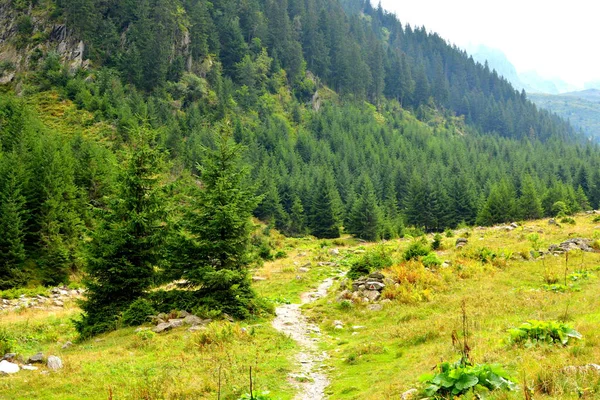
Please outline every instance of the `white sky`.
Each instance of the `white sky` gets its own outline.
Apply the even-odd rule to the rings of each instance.
[[[446,40],[463,48],[470,44],[482,44],[503,51],[519,72],[534,70],[544,77],[557,77],[569,83],[580,86],[585,82],[600,79],[600,47],[598,31],[600,27],[600,3],[593,0],[570,0],[566,1],[546,0],[507,0],[495,2],[483,0],[381,0],[382,8],[396,13],[403,24],[409,23],[412,27],[425,25],[426,30],[436,32]],[[371,0],[373,6],[377,6],[379,0]]]

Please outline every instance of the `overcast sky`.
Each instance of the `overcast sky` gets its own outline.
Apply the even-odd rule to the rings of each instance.
[[[600,80],[600,49],[598,29],[600,25],[600,4],[592,0],[570,0],[566,1],[546,0],[506,0],[499,2],[480,0],[381,0],[382,8],[396,13],[403,24],[409,23],[413,26],[425,26],[428,31],[434,31],[452,43],[464,48],[470,44],[475,45],[482,44],[503,51],[519,72],[534,70],[544,77],[557,77],[581,87],[585,81]],[[379,0],[371,0],[375,7]]]

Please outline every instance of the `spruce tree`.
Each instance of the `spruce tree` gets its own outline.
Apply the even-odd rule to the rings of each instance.
[[[260,198],[254,195],[254,189],[248,185],[248,169],[242,166],[240,155],[242,147],[233,141],[231,129],[228,125],[223,125],[217,138],[215,149],[205,148],[201,164],[198,164],[200,185],[195,194],[187,225],[188,237],[183,246],[184,278],[197,288],[196,294],[199,303],[213,309],[220,310],[236,317],[244,318],[257,311],[248,273],[250,235],[252,230],[251,215]]]
[[[311,233],[318,238],[338,238],[340,235],[340,202],[338,193],[331,173],[326,173],[318,182],[313,192],[311,208]]]
[[[373,185],[368,176],[364,175],[360,191],[360,196],[354,203],[351,211],[348,231],[357,237],[369,241],[375,241],[379,240],[381,233],[383,216],[380,208],[378,204]]]
[[[18,286],[24,282],[25,276],[22,269],[26,256],[24,244],[25,232],[25,221],[26,217],[25,208],[26,200],[22,192],[23,173],[20,160],[15,153],[8,153],[0,164],[0,199],[0,243],[0,290],[6,289]]]
[[[84,337],[94,335],[114,329],[120,313],[143,294],[151,285],[163,242],[165,201],[161,184],[161,172],[163,168],[162,154],[152,146],[153,133],[145,128],[136,128],[130,134],[132,141],[127,152],[125,165],[122,170],[117,195],[110,201],[108,209],[101,211],[101,221],[93,232],[89,248],[87,292],[87,299],[82,302],[83,315],[81,320],[76,322],[77,331]]]

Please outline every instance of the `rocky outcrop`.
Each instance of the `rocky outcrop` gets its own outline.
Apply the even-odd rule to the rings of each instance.
[[[15,311],[28,308],[35,309],[45,309],[62,308],[68,302],[80,298],[84,293],[84,289],[70,289],[66,287],[57,287],[50,290],[50,294],[46,296],[40,295],[29,297],[23,295],[16,299],[0,299],[0,311]]]
[[[203,319],[197,316],[184,311],[180,311],[173,315],[162,313],[155,316],[151,316],[151,319],[155,322],[156,326],[152,328],[152,332],[159,333],[166,332],[182,326],[189,326],[195,329],[189,329],[193,331],[199,330],[209,324],[213,320],[209,319]],[[176,316],[176,319],[171,317]]]
[[[385,278],[384,275],[379,272],[374,272],[367,276],[364,276],[357,279],[351,284],[351,290],[348,289],[341,292],[338,297],[338,301],[349,300],[367,302],[374,302],[379,300],[382,292],[386,286],[384,282]],[[347,282],[342,282],[343,287],[347,285]]]
[[[591,240],[582,238],[574,238],[565,241],[559,244],[554,244],[548,247],[548,251],[553,254],[559,254],[567,252],[573,250],[580,250],[586,252],[594,252],[595,250],[590,246],[592,242]]]

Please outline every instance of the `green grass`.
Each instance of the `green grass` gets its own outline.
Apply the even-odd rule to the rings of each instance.
[[[599,237],[591,216],[575,216],[576,226],[551,227],[545,220],[529,222],[510,232],[494,228],[459,230],[450,238],[443,238],[436,257],[451,264],[426,270],[419,261],[402,261],[402,255],[413,239],[389,241],[384,245],[395,264],[383,273],[400,287],[389,285],[383,296],[391,300],[379,311],[370,311],[366,304],[336,301],[341,280],[336,282],[329,296],[303,308],[310,320],[320,325],[322,333],[320,346],[331,356],[327,362],[331,385],[326,389],[330,399],[397,399],[405,391],[412,388],[424,389],[419,379],[442,361],[455,362],[460,356],[451,339],[454,332],[462,336],[462,302],[466,302],[472,362],[479,364],[499,364],[523,386],[524,381],[536,399],[600,398],[600,374],[589,372],[567,372],[564,367],[597,363],[600,358],[600,299],[597,295],[598,278],[593,273],[600,265],[600,253],[571,252],[567,263],[564,255],[533,259],[527,256],[533,244],[527,239],[533,232],[539,235],[535,245],[543,249],[572,237]],[[216,399],[219,365],[222,373],[222,399],[235,400],[248,390],[248,367],[253,366],[256,390],[269,390],[275,399],[293,399],[296,390],[287,378],[290,373],[300,371],[294,357],[299,348],[293,341],[276,332],[267,319],[233,324],[218,321],[205,332],[192,334],[184,328],[157,335],[138,334],[130,327],[63,349],[60,344],[77,338],[70,321],[79,312],[72,304],[67,309],[57,312],[27,310],[0,315],[0,330],[11,337],[17,352],[28,356],[38,351],[63,357],[65,369],[48,375],[27,371],[0,379],[0,393],[14,393],[17,399],[107,399],[111,392],[114,399]],[[348,239],[333,241],[276,238],[276,250],[284,249],[288,257],[267,262],[252,274],[267,279],[255,282],[257,292],[275,303],[298,302],[301,294],[317,286],[326,277],[335,276],[376,244],[361,244]],[[508,330],[532,319],[565,322],[582,334],[583,339],[564,346],[516,346],[507,342]],[[552,292],[543,289],[550,281],[563,282],[566,275],[569,284],[576,282],[578,291]],[[523,399],[521,391],[489,395],[491,399]],[[454,249],[455,238],[468,233],[470,242],[462,249]],[[343,322],[344,329],[334,329],[336,319]],[[298,269],[309,263],[308,273]]]

